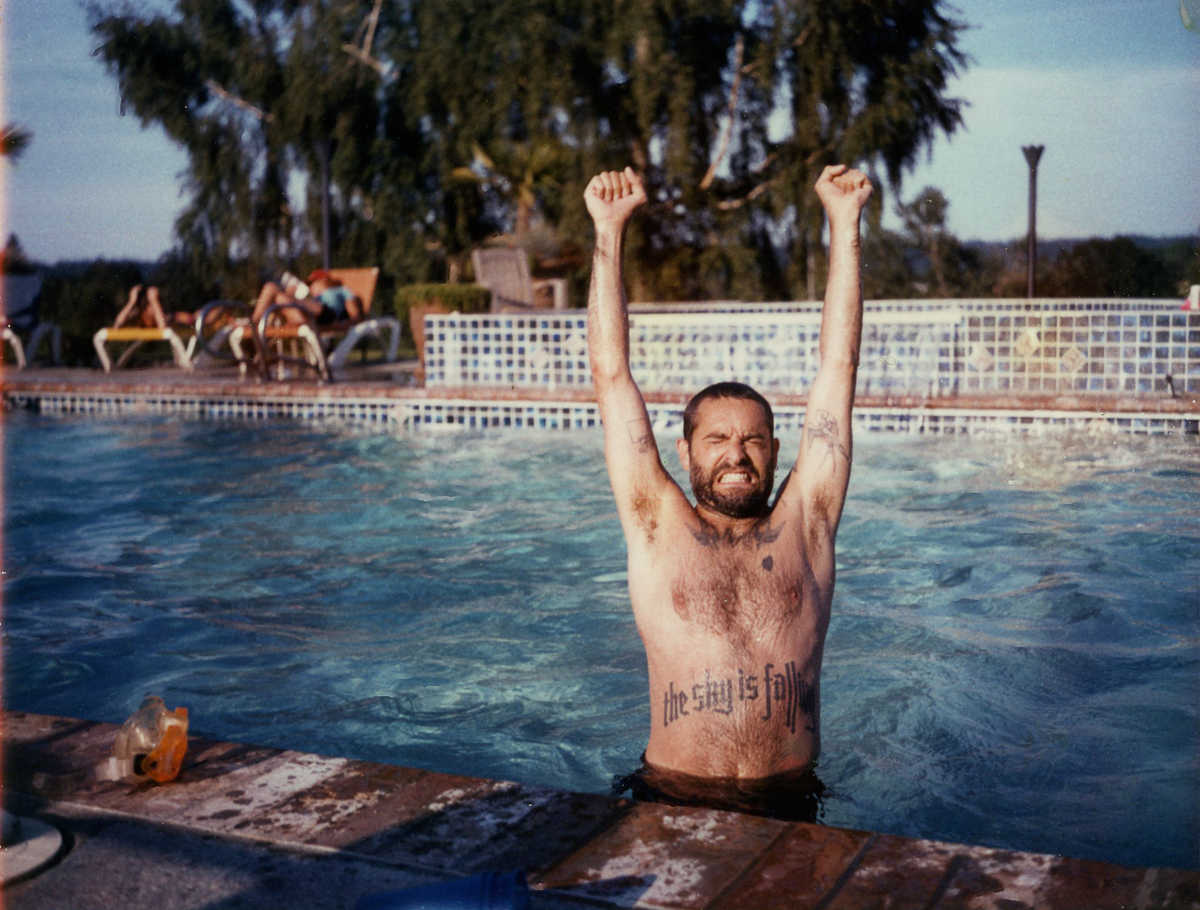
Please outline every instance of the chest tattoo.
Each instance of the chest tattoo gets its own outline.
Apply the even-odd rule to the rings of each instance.
[[[784,523],[774,525],[767,521],[754,526],[742,536],[735,537],[730,529],[722,532],[704,523],[700,528],[691,530],[693,537],[702,546],[715,549],[719,547],[756,549],[775,542],[783,531]]]

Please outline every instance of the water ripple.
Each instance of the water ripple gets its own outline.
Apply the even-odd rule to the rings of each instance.
[[[151,689],[190,709],[195,729],[225,738],[598,792],[635,765],[645,741],[647,668],[628,602],[624,545],[596,434],[374,435],[298,425],[53,419],[6,414],[5,702],[26,709],[120,722]],[[1180,809],[1193,796],[1200,723],[1194,676],[1200,663],[1200,479],[1193,442],[1165,439],[988,440],[868,436],[856,441],[856,463],[838,542],[838,585],[825,657],[822,776],[835,792],[825,820],[832,824],[1006,845],[1141,864],[1186,865],[1196,855],[1200,834]],[[667,440],[659,440],[673,476],[686,483]]]

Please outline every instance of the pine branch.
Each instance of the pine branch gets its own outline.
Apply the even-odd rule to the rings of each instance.
[[[212,79],[206,79],[205,84],[209,91],[226,101],[251,114],[258,119],[269,123],[274,120],[274,115],[265,111],[252,103],[228,91]]]
[[[373,57],[367,52],[356,45],[348,43],[344,43],[341,48],[348,54],[359,62],[376,70],[382,76],[388,75],[389,67],[385,63]]]
[[[726,124],[719,145],[718,152],[699,184],[701,190],[709,189],[715,177],[716,170],[727,153],[731,138],[736,107],[742,76],[754,71],[758,66],[757,62],[743,65],[744,53],[744,35],[739,32],[735,49],[734,75],[730,91]],[[737,208],[760,195],[775,181],[771,180],[757,186],[746,196],[738,200],[728,200],[718,203],[718,208],[725,209]],[[806,43],[814,28],[810,22],[792,43],[792,47],[799,47]],[[757,171],[762,171],[770,160],[771,155]]]
[[[699,189],[706,190],[710,187],[715,177],[716,170],[727,153],[732,134],[736,109],[742,74],[742,66],[744,50],[744,36],[739,32],[735,49],[735,59],[728,106],[727,119],[719,145],[717,154],[699,184]]]
[[[381,10],[382,0],[375,0],[372,10],[364,21],[360,29],[364,33],[362,46],[350,43],[344,43],[341,48],[357,61],[374,69],[382,76],[387,77],[389,68],[384,62],[372,56],[371,52]]]
[[[716,207],[722,211],[730,211],[741,207],[749,202],[753,201],[769,190],[781,180],[780,176],[775,176],[755,186],[743,197],[736,199],[723,200],[717,203]]]

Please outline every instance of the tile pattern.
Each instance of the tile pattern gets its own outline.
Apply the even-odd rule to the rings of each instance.
[[[202,391],[165,394],[115,393],[80,389],[76,391],[11,391],[4,396],[14,407],[34,409],[47,414],[105,416],[151,415],[176,416],[198,419],[267,421],[277,419],[344,422],[371,425],[384,425],[398,422],[397,403],[389,398],[363,397],[322,397],[239,395],[210,395]]]
[[[979,392],[1088,393],[1155,395],[1200,391],[1200,312],[1096,311],[1005,312],[1001,311],[967,313],[965,320],[965,364],[959,367],[958,387],[966,395]]]
[[[871,301],[865,307],[863,345],[857,390],[860,395],[908,394],[929,398],[994,392],[1157,395],[1200,391],[1200,311],[1182,311],[1175,302],[1124,300],[1050,300],[1032,301]],[[644,392],[693,390],[720,379],[738,379],[767,392],[805,393],[818,365],[820,304],[681,304],[666,313],[646,306],[633,308],[630,318],[630,365]],[[560,389],[590,386],[584,311],[547,314],[430,315],[426,319],[426,383],[429,388],[486,387]]]
[[[1029,300],[1022,298],[923,298],[870,300],[864,302],[865,313],[900,313],[955,308],[965,311],[989,311],[1026,312],[1046,307],[1073,312],[1164,312],[1180,310],[1183,305],[1175,300],[1123,298],[1044,298]],[[822,301],[789,301],[751,302],[727,300],[728,301],[635,303],[629,305],[630,313],[653,312],[739,312],[804,312],[819,313],[823,307]]]
[[[596,430],[601,422],[595,403],[585,399],[495,399],[477,395],[469,397],[389,397],[349,396],[329,398],[303,396],[214,396],[203,393],[144,394],[85,391],[70,392],[25,390],[5,392],[8,405],[55,415],[85,415],[105,417],[152,415],[221,420],[298,420],[331,423],[384,430]],[[1197,435],[1200,431],[1200,411],[1103,412],[1088,408],[1074,410],[1029,408],[894,406],[861,403],[853,411],[857,431],[911,434],[1041,434],[1069,430],[1098,434],[1114,432],[1144,435]],[[649,402],[647,409],[658,433],[678,433],[682,420],[682,404]],[[774,408],[778,433],[799,432],[803,425],[804,406],[777,403]]]
[[[1172,413],[1124,413],[1100,414],[1090,411],[999,409],[884,407],[859,405],[852,412],[856,431],[910,434],[1009,434],[1036,435],[1072,430],[1091,434],[1128,433],[1143,435],[1195,435],[1200,429],[1199,415]],[[601,424],[595,404],[532,402],[492,402],[476,400],[432,399],[408,406],[402,419],[405,426],[413,429],[436,428],[479,429],[501,427],[547,429],[598,429]],[[657,434],[681,433],[683,406],[648,403],[647,410]],[[773,408],[777,433],[798,433],[803,427],[805,409],[800,406],[778,405]]]
[[[459,429],[526,429],[549,430],[593,429],[600,426],[598,411],[594,403],[565,401],[495,401],[472,399],[430,399],[406,402],[398,414],[398,421],[407,428],[418,429],[452,428]]]
[[[765,392],[805,393],[818,367],[820,313],[693,313],[637,313],[630,317],[630,357],[633,374],[645,392],[687,392],[724,379],[744,381]],[[588,358],[585,313],[549,315],[443,315],[426,317],[426,388],[499,387],[555,390],[592,387]],[[950,395],[961,313],[948,310],[865,319],[859,390],[862,394]]]

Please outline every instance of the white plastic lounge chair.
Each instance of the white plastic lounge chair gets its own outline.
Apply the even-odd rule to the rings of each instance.
[[[193,325],[177,328],[170,325],[162,327],[140,325],[135,322],[142,318],[150,299],[143,289],[138,295],[135,306],[122,310],[116,319],[123,324],[99,329],[93,336],[93,343],[105,373],[124,366],[135,351],[145,343],[154,342],[165,342],[170,345],[175,362],[180,368],[191,371],[193,367],[193,356],[197,342]],[[105,346],[110,343],[130,343],[114,364]],[[186,345],[181,337],[181,332],[189,337]],[[167,315],[159,310],[159,322]]]
[[[123,367],[134,351],[144,343],[157,341],[170,343],[175,363],[181,368],[189,371],[193,369],[192,357],[195,347],[196,336],[191,334],[186,345],[175,330],[170,327],[163,328],[134,326],[102,328],[93,335],[93,343],[105,372],[111,372],[114,367],[119,368]],[[113,342],[131,342],[130,347],[124,350],[114,365],[104,345]]]
[[[325,344],[336,343],[328,357],[329,366],[333,370],[343,367],[349,355],[360,342],[368,338],[375,338],[385,350],[385,361],[390,362],[396,361],[400,336],[400,322],[396,317],[370,316],[380,269],[376,267],[332,269],[331,274],[358,297],[362,302],[364,318],[357,322],[318,328],[318,334]]]
[[[327,381],[333,378],[333,372],[344,367],[351,352],[363,340],[374,337],[384,349],[386,362],[394,362],[397,358],[401,323],[394,317],[370,316],[380,269],[376,267],[331,269],[329,273],[362,301],[364,317],[356,322],[348,321],[318,326],[307,314],[301,323],[281,324],[275,320],[282,310],[296,308],[294,304],[281,304],[268,308],[256,327],[242,326],[233,330],[229,337],[230,345],[241,356],[251,336],[259,342],[259,349],[263,354],[261,366],[265,374],[286,375],[286,363],[290,362],[314,369],[322,379]],[[301,349],[299,355],[287,356],[282,350],[286,343],[294,340]]]

